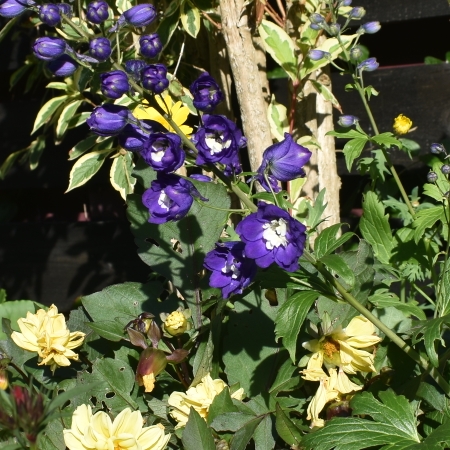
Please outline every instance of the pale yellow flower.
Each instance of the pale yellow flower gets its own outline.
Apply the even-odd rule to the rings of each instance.
[[[140,411],[136,411],[132,412],[129,408],[124,409],[112,422],[108,414],[102,411],[100,411],[93,415],[90,406],[83,404],[76,409],[73,415],[71,429],[67,429],[63,430],[65,443],[69,450],[161,450],[165,448],[170,438],[170,434],[164,434],[164,426],[159,424],[143,428],[143,419]]]
[[[180,101],[174,103],[170,95],[166,92],[162,94],[164,101],[158,96],[154,96],[160,107],[171,116],[172,119],[186,136],[188,136],[192,133],[193,128],[184,124],[189,116],[190,110]],[[136,118],[143,120],[146,119],[155,121],[163,125],[169,132],[176,132],[160,114],[157,110],[144,104],[138,106],[134,109],[133,114]]]
[[[8,382],[8,378],[7,373],[5,369],[0,369],[0,389],[2,390],[6,390],[9,384]]]
[[[375,327],[369,320],[362,316],[358,316],[353,318],[344,330],[340,328],[320,338],[309,341],[302,344],[302,346],[313,353],[307,365],[307,369],[320,368],[324,363],[326,367],[340,367],[347,373],[353,374],[357,371],[366,372],[377,372],[372,362],[374,361],[373,346],[382,340],[375,333]]]
[[[163,330],[171,336],[176,336],[182,334],[187,331],[191,328],[190,322],[187,320],[190,318],[191,314],[189,309],[185,310],[181,307],[175,311],[170,314],[162,313],[160,316],[163,321]]]
[[[63,314],[59,314],[56,306],[52,305],[47,311],[40,309],[34,314],[28,312],[26,318],[19,319],[17,323],[20,329],[21,333],[14,331],[11,336],[14,342],[20,347],[28,351],[37,352],[39,357],[39,361],[38,365],[49,365],[53,373],[57,367],[70,365],[70,360],[78,361],[78,355],[71,350],[81,345],[84,339],[85,333],[81,332],[71,332],[67,328],[66,322]]]
[[[408,133],[408,132],[412,126],[412,120],[402,114],[401,114],[394,119],[393,129],[396,134],[401,135]]]
[[[216,396],[228,387],[225,382],[220,379],[213,380],[208,373],[206,376],[202,378],[201,382],[194,387],[189,388],[186,393],[176,391],[171,394],[167,402],[171,408],[170,414],[178,423],[175,428],[179,428],[185,426],[187,422],[191,406],[205,419],[207,418],[210,406]],[[241,388],[230,395],[233,398],[241,401],[244,396],[244,390]]]

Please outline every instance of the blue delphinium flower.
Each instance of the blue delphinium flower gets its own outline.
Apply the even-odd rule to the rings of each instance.
[[[239,241],[233,242],[217,243],[216,248],[207,254],[204,261],[204,266],[212,272],[209,283],[211,287],[222,289],[222,297],[225,299],[234,294],[241,294],[246,287],[251,283],[257,272],[257,266],[254,260],[244,256],[244,250],[245,244]]]
[[[149,58],[155,58],[161,51],[163,47],[162,43],[158,34],[154,33],[149,35],[144,35],[139,38],[140,52],[144,57]]]
[[[353,7],[348,16],[354,19],[360,19],[366,14],[366,10],[362,7]]]
[[[355,125],[359,120],[356,116],[350,115],[343,115],[341,116],[340,116],[337,123],[341,126],[346,128]]]
[[[102,62],[107,60],[110,56],[112,52],[111,43],[109,39],[104,37],[100,37],[94,39],[89,42],[89,52],[91,56]]]
[[[141,77],[141,72],[143,68],[147,66],[146,62],[142,60],[132,59],[125,62],[125,66],[124,67],[126,72],[136,81],[140,81]]]
[[[100,74],[101,88],[102,94],[109,98],[116,99],[121,97],[124,94],[129,91],[130,87],[127,74],[123,71],[119,70],[109,72]]]
[[[127,24],[137,27],[144,27],[151,24],[155,20],[157,16],[157,12],[155,7],[151,4],[139,4],[129,9],[122,14],[119,18],[116,24],[108,31],[113,32],[117,31],[123,26]]]
[[[13,18],[18,16],[36,3],[32,0],[4,0],[0,2],[0,16],[7,18]]]
[[[171,133],[152,133],[144,143],[142,151],[140,153],[143,158],[154,170],[169,173],[178,169],[183,163],[185,159],[185,154],[182,148],[181,139],[177,134]]]
[[[246,145],[246,140],[234,122],[221,115],[211,115],[205,114],[203,117],[203,124],[192,137],[192,141],[196,146],[199,152],[196,161],[199,165],[218,162],[225,164],[235,163],[238,149]]]
[[[163,64],[158,63],[154,64],[146,65],[141,71],[141,82],[143,87],[157,94],[161,93],[168,88],[169,84],[169,80],[167,78],[167,67]]]
[[[364,24],[358,29],[358,33],[363,34],[363,33],[370,34],[374,34],[378,32],[381,28],[381,26],[380,22],[376,21],[371,21],[373,22],[368,22]]]
[[[194,98],[193,103],[198,110],[209,113],[222,101],[223,95],[221,90],[214,78],[210,76],[208,72],[204,72],[190,85],[190,90]]]
[[[204,182],[211,182],[212,180],[212,178],[206,175],[195,173],[193,174],[191,174],[190,177],[191,178],[197,181]]]
[[[372,71],[376,70],[379,66],[379,64],[376,59],[377,58],[372,57],[365,60],[360,63],[356,68],[360,71]]]
[[[66,51],[67,47],[66,43],[63,39],[54,37],[43,37],[36,39],[36,40],[33,46],[33,51],[36,57],[39,59],[47,61],[51,61],[56,59],[63,55]]]
[[[191,182],[173,174],[166,174],[159,171],[156,180],[152,181],[150,188],[145,191],[142,197],[143,204],[149,209],[150,215],[148,220],[150,223],[161,224],[171,221],[177,221],[184,217],[189,211],[193,202],[193,197],[197,197],[205,201],[208,199],[203,198]]]
[[[69,4],[65,3],[59,3],[55,5],[59,8],[60,14],[64,14],[70,18],[72,17],[72,8]]]
[[[89,21],[96,24],[100,24],[107,20],[109,16],[108,3],[103,0],[96,0],[88,4],[87,8],[86,17]]]
[[[163,129],[162,125],[155,121],[144,119],[146,120],[140,120],[138,124],[132,124],[134,123],[127,124],[118,136],[118,143],[126,150],[134,152],[139,152],[144,149],[144,144],[149,138],[151,133],[158,132]]]
[[[39,17],[42,22],[47,25],[53,27],[59,24],[61,20],[60,10],[56,4],[47,3],[39,7]]]
[[[251,214],[243,219],[236,228],[236,232],[245,244],[244,256],[253,259],[259,267],[266,268],[274,262],[283,269],[289,272],[295,271],[299,268],[298,260],[303,253],[306,237],[306,227],[298,221],[290,216],[287,212],[274,205],[259,202],[257,212]]]
[[[72,59],[69,55],[64,54],[58,58],[52,61],[49,61],[47,64],[48,69],[57,76],[66,77],[72,75],[78,67],[78,63]]]
[[[91,131],[101,136],[116,136],[123,130],[128,123],[137,123],[137,120],[125,106],[104,103],[104,105],[96,107],[86,121],[87,125],[90,127]]]
[[[306,148],[296,143],[289,133],[284,133],[284,140],[269,147],[264,151],[261,165],[258,170],[258,175],[254,177],[256,178],[267,192],[271,191],[266,179],[266,176],[274,192],[279,192],[280,188],[278,186],[277,181],[287,182],[305,176],[303,167],[309,160],[311,156],[311,152]]]

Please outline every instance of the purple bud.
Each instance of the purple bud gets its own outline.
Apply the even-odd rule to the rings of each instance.
[[[66,77],[72,75],[75,71],[79,65],[68,55],[64,54],[56,59],[52,61],[48,62],[47,66],[49,70],[57,76]]]
[[[359,120],[356,116],[350,115],[341,115],[338,120],[338,124],[343,127],[350,127],[356,124]]]
[[[356,19],[360,19],[366,14],[366,10],[362,7],[353,7],[349,14],[350,19],[351,18]]]
[[[4,1],[0,1],[0,16],[7,18],[13,18],[21,14],[31,6],[35,4],[35,2],[30,0],[28,1],[6,0],[2,0]]]
[[[363,70],[370,72],[375,70],[379,67],[379,63],[377,62],[376,58],[372,57],[365,60],[358,65],[357,68],[360,71],[365,71]]]
[[[446,175],[450,174],[450,165],[446,164],[441,167],[441,172],[445,175]]]
[[[310,26],[311,29],[317,30],[321,30],[322,28],[321,26],[313,23],[311,23]]]
[[[337,23],[333,23],[329,25],[328,29],[328,33],[332,36],[338,36],[340,33],[341,28],[339,24]]]
[[[137,122],[137,121],[128,109],[123,106],[105,103],[104,105],[95,108],[90,116],[86,121],[87,125],[89,126],[91,131],[101,136],[116,136],[121,132],[128,123]]]
[[[60,4],[56,4],[56,5],[60,11],[60,13],[65,15],[70,18],[72,17],[72,9],[70,5],[66,3],[58,3]]]
[[[204,182],[211,182],[212,180],[212,178],[206,175],[194,173],[195,174],[191,174],[190,177],[191,178],[197,181]]]
[[[142,69],[148,65],[144,62],[146,61],[133,59],[131,60],[126,61],[125,66],[125,71],[132,76],[132,78],[136,81],[140,81]]]
[[[140,4],[133,7],[123,13],[123,17],[127,23],[136,27],[143,27],[148,25],[152,23],[155,19],[157,15],[156,8],[151,4]]]
[[[380,22],[376,21],[371,21],[373,22],[368,22],[364,24],[359,28],[358,32],[361,34],[365,33],[370,34],[374,34],[378,32],[380,30],[381,26]]]
[[[107,60],[110,56],[112,51],[111,47],[111,43],[109,39],[103,37],[99,37],[94,39],[90,41],[89,46],[89,52],[91,56],[102,62]]]
[[[193,104],[198,110],[209,113],[222,101],[223,95],[217,82],[210,76],[208,72],[204,72],[190,85],[190,90],[194,98],[193,100]]]
[[[155,58],[161,51],[163,47],[162,43],[158,34],[154,32],[153,34],[141,36],[139,40],[140,48],[140,52],[144,57],[149,58]]]
[[[158,63],[145,66],[145,67],[141,72],[141,78],[142,86],[147,89],[157,94],[163,93],[162,92],[169,87],[169,81],[167,78],[167,69],[165,65]]]
[[[310,19],[311,23],[316,24],[318,25],[323,23],[325,20],[323,16],[317,13],[314,13],[310,15]]]
[[[39,9],[39,17],[42,22],[47,25],[53,27],[57,25],[61,22],[60,10],[56,4],[49,4],[51,3],[42,5]]]
[[[129,151],[136,152],[142,151],[144,147],[144,143],[149,139],[151,133],[158,132],[163,128],[162,125],[157,122],[149,120],[142,120],[137,124],[127,124],[121,132],[118,137],[118,139],[120,146]]]
[[[87,9],[86,16],[89,21],[96,24],[100,24],[109,18],[109,14],[108,5],[106,1],[102,0],[96,0],[88,4]]]
[[[100,74],[101,86],[101,90],[104,95],[109,98],[116,99],[120,98],[124,94],[129,91],[130,87],[127,74],[123,71],[119,70],[109,72]]]
[[[33,46],[33,51],[36,57],[41,60],[50,61],[54,60],[58,58],[64,54],[66,50],[66,44],[64,40],[60,38],[48,37],[37,38]]]
[[[331,56],[329,52],[326,52],[321,50],[315,49],[313,49],[308,52],[308,54],[309,58],[313,61],[318,61],[324,58],[328,58]]]
[[[341,4],[343,5],[341,6],[350,6],[352,2],[352,0],[343,0]]]
[[[185,159],[185,155],[182,146],[181,139],[177,134],[171,133],[152,133],[148,139],[144,143],[141,155],[147,164],[151,166],[154,170],[166,173],[174,172],[176,170],[181,167]]]
[[[431,153],[435,154],[439,154],[440,153],[445,152],[445,147],[441,144],[437,143],[433,143],[432,145],[431,143],[430,149]]]
[[[427,181],[430,183],[434,183],[437,179],[438,177],[436,173],[434,172],[429,172],[427,175]]]

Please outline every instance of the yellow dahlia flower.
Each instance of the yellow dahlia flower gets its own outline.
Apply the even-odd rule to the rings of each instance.
[[[205,419],[207,418],[210,406],[216,396],[228,387],[225,382],[220,379],[213,380],[208,373],[206,376],[202,378],[201,382],[194,387],[189,388],[186,393],[176,391],[171,394],[167,402],[171,408],[170,414],[178,423],[175,428],[181,428],[187,424],[191,406]],[[230,396],[240,401],[244,396],[244,389],[240,388]]]
[[[67,429],[63,430],[65,443],[69,450],[161,450],[165,448],[170,438],[170,434],[165,434],[163,425],[159,424],[143,428],[143,419],[140,411],[136,411],[132,412],[129,408],[124,409],[112,422],[108,414],[102,411],[100,411],[93,415],[90,406],[83,404],[76,409],[73,415],[71,429]]]
[[[190,110],[180,101],[174,103],[170,95],[166,92],[162,94],[164,101],[158,96],[154,96],[160,107],[171,116],[172,119],[186,136],[188,136],[192,133],[193,128],[184,124],[189,116]],[[139,105],[134,109],[133,114],[136,118],[143,120],[144,119],[156,121],[164,126],[169,132],[175,132],[175,131],[156,109],[145,105]]]
[[[78,355],[71,350],[81,345],[86,334],[82,332],[71,332],[67,328],[66,322],[63,314],[59,314],[56,306],[52,305],[47,311],[40,309],[34,314],[28,312],[26,318],[19,319],[17,323],[20,329],[21,333],[14,331],[11,336],[12,340],[20,347],[28,351],[37,352],[39,357],[39,361],[38,365],[49,365],[52,372],[61,366],[70,366],[70,360],[78,361]]]
[[[408,133],[408,132],[412,126],[412,120],[402,114],[401,114],[394,119],[393,129],[396,134],[401,135]]]
[[[369,320],[362,316],[357,316],[353,318],[345,329],[340,328],[320,338],[303,343],[302,346],[313,353],[307,365],[307,369],[321,368],[324,363],[326,367],[340,367],[347,373],[353,374],[357,371],[366,372],[377,372],[373,364],[374,356],[372,347],[382,340],[375,333],[375,327]]]

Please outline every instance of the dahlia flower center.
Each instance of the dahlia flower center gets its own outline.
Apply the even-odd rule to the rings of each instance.
[[[232,262],[226,262],[224,267],[222,269],[222,273],[223,273],[227,274],[231,272],[232,273],[231,277],[234,279],[236,279],[238,278],[240,274],[240,270],[237,267],[235,263],[236,263],[236,259],[235,261],[234,258]]]
[[[231,140],[224,141],[224,133],[215,132],[213,133],[209,133],[205,135],[205,140],[206,144],[210,150],[211,155],[219,153],[225,149],[229,148],[231,144]]]
[[[264,232],[263,233],[263,237],[266,242],[266,248],[270,250],[277,247],[282,246],[286,247],[288,243],[286,238],[287,226],[287,222],[281,218],[277,220],[273,220],[269,223],[263,225]]]
[[[164,190],[162,190],[158,199],[158,204],[162,209],[169,210],[170,207],[172,202],[171,201],[171,200],[166,194]]]
[[[152,160],[156,162],[161,162],[162,159],[165,153],[167,147],[162,143],[160,142],[156,142],[152,145],[152,149],[151,156]]]
[[[324,353],[328,358],[332,358],[334,354],[339,352],[340,350],[340,343],[328,337],[322,345],[322,349]]]

